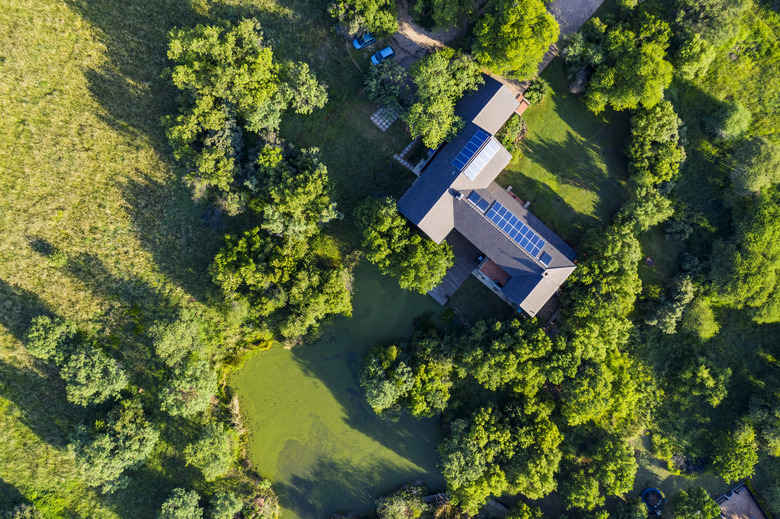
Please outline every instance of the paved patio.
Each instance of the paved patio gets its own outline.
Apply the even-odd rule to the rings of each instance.
[[[399,117],[399,113],[398,112],[387,107],[382,107],[370,116],[370,120],[383,132],[387,130]]]

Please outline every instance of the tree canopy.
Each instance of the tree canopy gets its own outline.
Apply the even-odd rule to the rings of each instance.
[[[226,22],[219,25],[199,25],[193,28],[175,28],[170,32],[168,58],[175,64],[170,70],[171,81],[181,90],[179,115],[166,117],[167,134],[176,158],[187,168],[186,178],[203,188],[213,186],[224,192],[229,191],[234,180],[241,172],[244,129],[250,132],[275,131],[278,127],[282,113],[290,104],[299,113],[310,113],[313,108],[324,106],[327,99],[324,85],[315,80],[306,63],[289,63],[281,65],[274,60],[272,49],[264,46],[259,24],[255,19],[244,19],[234,25]]]
[[[757,194],[780,183],[780,146],[764,137],[754,137],[738,147],[734,154],[733,168],[730,175],[735,195],[742,196]]]
[[[397,13],[397,7],[395,2],[391,0],[342,0],[331,3],[328,9],[330,13],[340,24],[343,29],[351,36],[363,31],[371,32],[380,37],[390,35],[398,30]]]
[[[619,25],[607,25],[597,18],[592,18],[570,41],[564,52],[565,59],[570,68],[570,77],[576,77],[580,74],[590,78],[585,95],[586,104],[594,113],[599,113],[609,106],[616,110],[633,109],[638,107],[651,108],[662,100],[664,91],[671,83],[673,67],[665,58],[671,30],[665,21],[644,14],[635,18],[631,24]]]
[[[160,511],[157,516],[157,519],[202,519],[203,515],[203,510],[198,505],[200,497],[195,491],[187,491],[181,488],[175,488],[163,504]]]
[[[159,436],[159,430],[148,422],[140,403],[133,401],[121,401],[107,416],[105,420],[97,423],[90,429],[83,425],[78,426],[71,437],[71,442],[68,448],[69,452],[75,459],[77,468],[83,480],[91,486],[98,487],[104,492],[110,493],[127,485],[128,481],[124,475],[125,471],[143,465],[157,443]]]
[[[439,450],[442,457],[442,470],[450,492],[464,510],[472,514],[493,494],[500,494],[506,491],[520,492],[532,499],[540,498],[556,488],[555,475],[562,455],[558,447],[563,438],[557,427],[549,419],[549,408],[542,406],[526,409],[515,405],[502,412],[493,407],[483,407],[475,411],[471,418],[454,420],[450,426],[450,433],[440,445]]]
[[[455,115],[455,104],[464,93],[476,89],[483,81],[478,64],[469,56],[454,53],[451,49],[443,49],[414,63],[411,71],[413,79],[417,87],[416,101],[405,116],[412,138],[420,137],[426,146],[433,149],[456,135],[463,128],[463,121]]]
[[[174,416],[192,417],[206,410],[210,400],[217,390],[217,375],[205,359],[193,358],[187,358],[174,367],[170,377],[161,391],[160,404],[160,409]]]
[[[681,491],[674,503],[674,517],[677,519],[718,519],[721,515],[721,510],[713,498],[712,500],[705,488],[699,487],[688,491]]]
[[[310,253],[310,242],[268,235],[256,228],[246,232],[240,237],[230,235],[226,237],[226,244],[214,259],[211,270],[214,281],[230,296],[247,300],[257,316],[267,316],[280,310],[279,332],[285,337],[296,337],[305,334],[325,316],[331,314],[351,315],[351,295],[348,287],[350,277],[346,268],[339,266],[329,266],[318,262],[319,258]]]
[[[251,195],[250,207],[262,214],[263,218],[261,228],[272,234],[287,237],[297,241],[309,239],[319,230],[319,226],[340,216],[336,210],[336,204],[331,201],[331,185],[327,169],[320,160],[318,149],[312,148],[299,151],[293,150],[285,154],[280,147],[266,146],[259,151],[256,159],[249,169],[245,183]]]
[[[238,435],[221,422],[209,422],[202,430],[199,439],[184,449],[184,455],[188,465],[193,465],[201,470],[206,481],[211,481],[228,472],[237,458],[239,449]]]
[[[535,74],[544,55],[552,44],[558,40],[559,28],[556,19],[548,12],[544,0],[530,0],[519,2],[508,0],[491,0],[487,8],[487,12],[481,17],[474,30],[475,39],[473,54],[479,63],[497,74],[518,79],[524,79]]]
[[[419,292],[425,294],[441,282],[449,268],[453,265],[454,257],[451,247],[445,242],[438,244],[411,231],[408,226],[405,218],[398,213],[395,200],[391,198],[381,200],[370,198],[358,207],[355,214],[356,222],[363,234],[362,245],[366,252],[366,259],[379,267],[382,273],[396,278],[402,288]]]
[[[79,331],[75,324],[59,319],[52,319],[47,316],[39,316],[33,319],[32,325],[27,333],[27,347],[30,354],[41,359],[54,362],[60,368],[60,374],[66,385],[66,395],[69,402],[84,406],[103,403],[119,396],[120,392],[129,384],[129,379],[120,362],[108,355],[100,346],[97,339]]]

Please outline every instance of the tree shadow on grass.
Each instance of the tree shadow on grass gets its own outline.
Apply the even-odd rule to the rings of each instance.
[[[163,73],[167,66],[168,32],[175,27],[186,27],[208,22],[207,18],[197,13],[188,0],[161,1],[157,0],[68,0],[69,7],[96,28],[97,37],[105,47],[108,60],[101,69],[86,71],[92,96],[104,109],[102,119],[125,138],[126,145],[141,149],[150,145],[171,172],[176,168],[161,121],[163,117],[176,112],[178,91]],[[142,170],[130,177],[117,179],[125,186],[126,202],[140,241],[153,255],[155,262],[165,274],[198,299],[204,296],[202,279],[208,262],[203,261],[203,244],[210,236],[202,231],[203,224],[200,216],[204,209],[195,205],[188,190],[176,175],[169,175],[164,182],[146,177]],[[183,247],[180,242],[188,239],[192,242]]]
[[[67,402],[65,398],[64,384],[54,368],[21,352],[12,360],[0,360],[0,394],[16,404],[21,414],[20,420],[44,441],[52,445],[62,448],[68,443],[67,437],[73,425],[87,413],[84,409]],[[41,315],[56,316],[34,293],[0,280],[0,299],[2,306],[0,313],[0,323],[21,343],[26,342],[26,334],[33,318]]]
[[[21,504],[29,504],[29,501],[21,494],[17,488],[1,479],[0,480],[0,512],[10,510]]]
[[[178,306],[175,300],[143,280],[130,277],[122,277],[109,271],[98,257],[87,253],[68,254],[41,238],[33,237],[29,240],[32,249],[48,258],[55,258],[62,263],[62,270],[85,285],[89,290],[107,300],[117,302],[121,311],[113,314],[109,325],[116,330],[117,336],[98,334],[103,347],[108,350],[121,361],[131,378],[132,383],[142,388],[154,387],[157,383],[154,367],[161,365],[154,355],[148,336],[149,328],[156,323],[170,321],[178,315]],[[36,316],[47,312],[41,311]]]
[[[524,156],[548,171],[554,174],[560,183],[591,193],[595,200],[589,214],[578,212],[568,205],[566,220],[577,221],[579,227],[586,228],[600,220],[604,222],[608,221],[620,207],[627,194],[618,179],[610,175],[608,166],[600,161],[603,157],[602,152],[595,143],[579,140],[569,131],[562,142],[540,139],[536,139],[524,146]],[[555,205],[559,205],[566,203],[546,185],[541,191],[547,191],[545,198],[551,201],[554,197],[562,201]],[[542,182],[532,181],[537,183],[536,188],[541,187]],[[572,150],[581,150],[574,156]]]
[[[165,156],[169,153],[163,129],[160,123],[162,117],[175,111],[176,90],[168,79],[161,77],[167,61],[168,31],[177,26],[189,26],[208,21],[194,10],[190,2],[186,0],[173,0],[162,2],[154,0],[66,0],[69,7],[81,16],[96,29],[97,38],[105,47],[108,60],[102,70],[91,70],[86,73],[94,97],[107,112],[102,116],[107,123],[118,131],[147,137],[153,146]]]
[[[585,232],[590,228],[610,220],[603,221],[591,214],[580,213],[546,183],[527,176],[521,175],[514,178],[512,191],[525,202],[530,202],[528,210],[539,219],[558,236],[575,250]],[[619,201],[612,200],[608,203],[617,204],[613,212],[616,212],[619,207]]]
[[[125,183],[123,190],[128,212],[146,249],[152,253],[158,267],[187,292],[190,297],[204,302],[216,289],[207,271],[223,242],[226,223],[233,227],[236,222],[226,222],[221,212],[212,210],[203,204],[197,204],[192,201],[189,188],[177,180],[165,183],[147,178],[143,180],[133,180]]]

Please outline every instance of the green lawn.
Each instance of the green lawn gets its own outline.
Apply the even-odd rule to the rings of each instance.
[[[568,92],[561,59],[556,58],[541,74],[551,84],[553,91],[538,105],[530,108],[522,115],[528,125],[528,131],[520,146],[521,155],[516,157],[499,177],[499,184],[510,186],[522,200],[531,202],[530,210],[567,242],[576,246],[585,231],[592,226],[608,221],[619,208],[627,196],[624,184],[627,176],[626,161],[624,150],[629,132],[627,115],[612,113],[596,116],[587,110],[581,99]]]
[[[639,238],[645,258],[640,261],[638,272],[644,286],[649,285],[656,285],[660,288],[664,287],[666,283],[679,269],[678,260],[685,247],[684,243],[677,241],[671,242],[666,239],[662,226],[656,226],[643,233]],[[645,257],[651,258],[654,263],[652,267],[646,266]]]
[[[514,310],[474,276],[469,276],[462,286],[454,293],[446,305],[458,310],[472,323],[485,319],[505,319],[515,314]]]

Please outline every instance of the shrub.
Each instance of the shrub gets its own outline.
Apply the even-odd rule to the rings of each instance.
[[[524,134],[527,129],[527,124],[523,118],[516,114],[512,114],[503,127],[498,132],[497,137],[502,144],[507,148],[514,147],[518,139]]]
[[[688,307],[683,321],[683,325],[686,330],[698,336],[700,340],[707,340],[715,336],[719,332],[720,327],[711,308],[708,300],[704,299],[697,299]]]
[[[171,493],[168,498],[163,504],[157,518],[160,519],[202,519],[203,515],[203,510],[199,507],[198,503],[200,496],[194,491],[186,491],[181,488],[176,488]]]
[[[210,399],[217,392],[217,376],[207,361],[200,359],[189,359],[176,366],[168,382],[161,390],[161,409],[173,416],[191,417],[202,412],[208,407]]]
[[[684,491],[680,492],[674,504],[674,516],[678,519],[718,519],[720,516],[720,509],[716,502],[712,499],[704,488],[700,487],[688,492]]]
[[[428,507],[423,500],[424,487],[419,486],[412,486],[399,490],[388,496],[383,497],[376,501],[377,511],[376,509],[377,516],[381,519],[410,519],[419,518]]]
[[[221,423],[211,422],[203,428],[200,438],[194,443],[185,448],[184,453],[187,465],[193,465],[201,470],[206,481],[211,481],[228,472],[232,466],[238,455],[238,438],[235,432]]]
[[[758,448],[755,431],[751,425],[741,424],[735,431],[730,434],[722,436],[716,444],[716,453],[713,457],[713,465],[718,475],[727,481],[734,481],[749,477],[753,474],[755,465],[758,461]]]
[[[228,492],[219,494],[212,499],[211,504],[212,509],[210,515],[211,519],[233,519],[237,513],[241,511],[243,504],[241,500],[237,498],[234,494]]]
[[[551,87],[547,81],[541,78],[538,78],[532,82],[523,95],[531,106],[539,104],[550,91]]]

